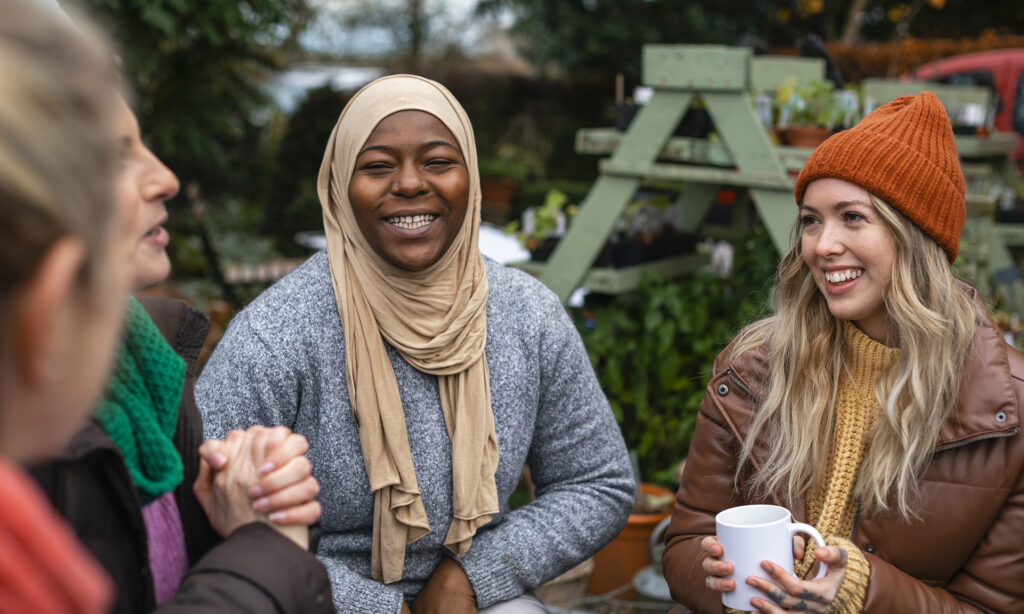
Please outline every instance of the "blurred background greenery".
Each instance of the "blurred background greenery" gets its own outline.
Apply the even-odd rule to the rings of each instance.
[[[376,76],[398,71],[427,75],[446,84],[467,109],[475,129],[483,175],[513,179],[508,208],[495,221],[506,222],[556,188],[579,204],[597,174],[597,158],[575,154],[573,137],[578,129],[616,123],[616,75],[627,93],[639,84],[641,47],[645,43],[714,43],[751,46],[758,52],[816,55],[825,48],[846,80],[897,75],[943,55],[978,49],[1024,46],[1024,15],[1019,0],[745,0],[83,0],[86,9],[106,22],[118,45],[146,141],[180,177],[184,189],[170,204],[174,274],[163,292],[184,296],[212,314],[216,330],[264,285],[218,283],[227,267],[307,257],[312,250],[296,240],[296,232],[321,230],[321,214],[314,187],[324,145],[338,114],[355,89]],[[714,356],[740,327],[760,314],[778,255],[757,227],[736,243],[736,265],[728,278],[708,273],[678,280],[648,279],[637,293],[619,297],[593,297],[575,316],[630,446],[638,450],[644,471],[656,482],[673,483],[672,466],[684,456],[693,420]]]

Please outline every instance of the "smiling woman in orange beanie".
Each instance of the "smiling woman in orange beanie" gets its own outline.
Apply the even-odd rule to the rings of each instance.
[[[1006,344],[973,289],[955,279],[952,270],[965,217],[964,184],[951,127],[942,105],[931,92],[896,99],[874,111],[854,127],[831,137],[812,154],[796,181],[798,211],[794,245],[781,261],[773,294],[773,315],[744,329],[718,358],[700,411],[668,536],[662,564],[674,598],[697,612],[722,612],[721,596],[743,582],[761,591],[747,609],[763,612],[1022,612],[1024,593],[1024,437],[1019,432],[1019,400],[1024,394],[1024,355]],[[825,536],[828,547],[805,549],[802,540],[795,543],[796,576],[767,561],[761,577],[734,577],[729,555],[715,537],[715,514],[732,506],[758,503],[782,504]],[[829,564],[821,580],[809,573],[816,559]]]

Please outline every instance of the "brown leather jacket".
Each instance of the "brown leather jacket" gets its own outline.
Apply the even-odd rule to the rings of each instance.
[[[1019,399],[1024,397],[1024,355],[1005,344],[1000,333],[979,305],[978,332],[965,365],[957,410],[941,429],[933,458],[920,479],[919,519],[907,522],[891,514],[864,513],[857,517],[852,538],[868,559],[871,572],[864,613],[1024,612],[1024,435],[1019,433]],[[732,344],[717,359],[697,421],[664,550],[663,567],[674,599],[698,613],[722,613],[721,595],[706,588],[700,539],[715,532],[715,514],[735,505],[781,502],[752,500],[734,488],[734,478],[739,451],[755,412],[753,400],[759,397],[766,372],[765,353],[756,350],[732,357]],[[801,500],[791,507],[797,521],[805,521],[805,503]],[[759,462],[766,446],[755,445],[754,462]]]

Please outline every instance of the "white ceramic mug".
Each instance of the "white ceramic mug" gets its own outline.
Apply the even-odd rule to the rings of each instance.
[[[765,594],[746,583],[747,578],[753,576],[768,578],[767,574],[761,567],[761,561],[771,561],[793,575],[794,570],[793,536],[801,532],[812,537],[819,546],[825,547],[824,539],[815,528],[807,524],[792,522],[792,516],[789,510],[783,507],[771,505],[747,505],[727,509],[716,515],[717,538],[723,549],[722,560],[733,563],[734,570],[731,576],[735,583],[735,590],[722,594],[724,606],[739,610],[752,610],[751,599],[755,597],[766,598]],[[816,578],[822,577],[827,571],[826,564],[821,564]]]

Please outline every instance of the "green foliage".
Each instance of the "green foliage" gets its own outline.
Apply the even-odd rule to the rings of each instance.
[[[683,3],[670,0],[478,0],[479,11],[497,13],[509,10],[516,18],[513,31],[519,38],[522,52],[535,66],[543,68],[555,64],[567,74],[600,73],[607,77],[623,71],[634,83],[639,80],[641,48],[644,43],[736,43],[745,32],[755,32],[771,23],[776,9],[775,3],[763,0],[741,2],[733,0],[695,0]]]
[[[776,103],[781,109],[780,118],[787,117],[789,125],[801,125],[822,127],[831,129],[841,118],[843,112],[838,103],[834,84],[829,80],[814,79],[798,84],[792,79],[779,88],[776,94]]]
[[[304,0],[249,0],[245,3],[202,0],[87,0],[94,13],[107,23],[118,44],[128,79],[137,92],[137,111],[143,134],[154,151],[181,177],[183,186],[196,181],[202,188],[204,197],[214,200],[225,193],[236,197],[259,188],[250,180],[259,173],[251,158],[258,145],[258,126],[254,119],[267,102],[260,88],[270,70],[277,67],[281,47],[310,15]]]
[[[306,254],[308,250],[297,245],[294,240],[295,233],[302,231],[320,231],[323,227],[321,207],[316,189],[317,177],[329,136],[348,97],[326,86],[310,91],[291,116],[283,120],[282,137],[271,150],[272,163],[264,175],[267,185],[264,193],[265,213],[262,219],[262,231],[273,238],[278,251],[287,255],[298,256]]]
[[[588,354],[622,430],[627,446],[637,451],[645,481],[671,486],[675,481],[674,466],[686,456],[695,421],[715,357],[742,326],[763,315],[778,259],[767,232],[760,228],[737,244],[732,275],[724,279],[705,272],[675,281],[649,275],[636,292],[611,299],[608,303],[585,311],[576,319]]]

